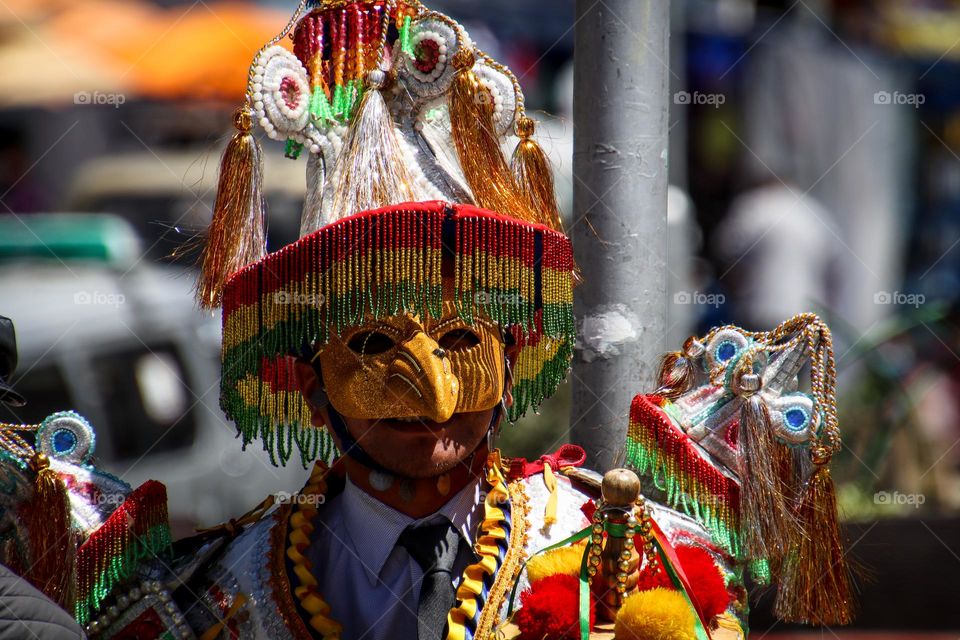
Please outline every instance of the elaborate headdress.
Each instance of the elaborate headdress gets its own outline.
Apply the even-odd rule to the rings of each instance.
[[[834,489],[827,464],[841,446],[835,403],[836,374],[830,329],[815,314],[800,314],[768,332],[752,332],[731,326],[717,327],[702,338],[690,337],[680,351],[665,355],[659,371],[659,387],[654,394],[636,396],[632,404],[627,446],[628,463],[652,480],[668,504],[698,519],[732,560],[752,563],[755,577],[778,582],[777,613],[783,620],[821,624],[850,623],[852,606],[848,572],[838,526]],[[810,392],[800,391],[798,376],[809,365]]]
[[[360,320],[410,313],[439,319],[445,297],[454,303],[461,319],[494,323],[520,347],[512,372],[514,403],[508,412],[513,420],[552,393],[568,369],[573,338],[572,297],[574,269],[571,245],[561,229],[549,166],[541,149],[533,140],[534,122],[525,115],[523,97],[515,76],[474,46],[461,25],[413,0],[303,1],[282,33],[260,50],[251,66],[246,103],[235,113],[237,132],[224,154],[217,197],[197,291],[201,306],[223,306],[222,407],[237,425],[245,444],[260,436],[269,452],[285,463],[296,445],[304,463],[333,454],[329,439],[310,426],[309,409],[293,383],[293,356],[309,353]],[[270,138],[285,141],[288,157],[306,156],[307,187],[299,241],[270,255],[265,255],[265,220],[260,185],[260,151],[251,129],[257,123]],[[500,148],[513,133],[520,139],[509,164]],[[293,52],[279,44],[289,34]]]

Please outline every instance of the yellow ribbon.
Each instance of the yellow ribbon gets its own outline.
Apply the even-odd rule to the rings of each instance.
[[[545,509],[544,516],[544,527],[547,527],[557,522],[558,494],[557,490],[558,486],[555,474],[549,462],[545,461],[543,467],[543,478],[545,486],[550,493]]]
[[[247,598],[242,592],[237,594],[232,604],[221,620],[202,635],[199,640],[215,640],[220,633],[224,628],[229,620],[234,616],[247,601]]]

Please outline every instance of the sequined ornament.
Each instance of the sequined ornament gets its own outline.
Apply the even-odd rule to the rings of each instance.
[[[785,620],[823,624],[846,624],[853,618],[850,580],[837,519],[836,502],[827,464],[841,446],[836,409],[836,375],[831,334],[825,323],[813,314],[799,314],[769,332],[752,332],[731,326],[718,327],[701,338],[689,338],[682,351],[667,355],[661,366],[658,395],[638,395],[632,403],[627,445],[627,461],[664,493],[667,504],[696,518],[733,560],[758,567],[758,578],[778,584],[778,615]],[[809,365],[809,392],[797,391],[799,374]]]
[[[78,581],[82,575],[77,546],[102,524],[107,514],[126,499],[130,489],[125,483],[87,465],[95,446],[94,432],[86,420],[71,410],[51,414],[40,425],[0,424],[0,463],[5,481],[4,533],[0,538],[0,561],[10,567],[67,610],[78,609],[86,594],[81,590],[78,594]]]

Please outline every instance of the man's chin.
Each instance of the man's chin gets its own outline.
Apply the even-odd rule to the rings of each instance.
[[[418,445],[416,436],[402,435],[381,443],[385,446],[372,447],[367,453],[380,465],[399,476],[417,479],[439,476],[452,470],[467,460],[477,447],[471,449],[458,443],[449,443],[445,446],[434,439],[432,448],[424,442]]]
[[[438,422],[427,417],[423,416],[388,418],[383,418],[373,421],[371,428],[377,430],[388,429],[404,433],[422,433],[439,434],[445,429],[449,429],[456,426],[458,419],[458,414],[454,414],[451,418],[443,422]]]
[[[424,416],[406,416],[371,419],[347,419],[349,430],[368,454],[380,465],[399,476],[417,479],[435,477],[448,472],[465,463],[484,441],[491,416],[485,412],[463,412],[454,414],[448,421],[438,422]]]

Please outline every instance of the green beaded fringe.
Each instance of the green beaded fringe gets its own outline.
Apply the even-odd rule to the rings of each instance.
[[[100,606],[111,594],[114,588],[133,577],[144,561],[166,552],[171,548],[172,544],[168,523],[161,523],[153,526],[143,535],[135,537],[134,542],[123,547],[120,553],[110,558],[107,566],[95,579],[89,594],[79,594],[75,607],[75,616],[79,624],[84,625],[89,621],[93,613],[97,612]]]
[[[657,445],[646,446],[638,439],[628,437],[626,445],[626,463],[642,476],[650,479],[656,488],[663,492],[665,501],[671,508],[676,509],[697,520],[728,553],[735,557],[740,557],[741,547],[736,524],[730,521],[729,509],[717,508],[717,503],[721,501],[722,497],[707,495],[691,495],[690,491],[685,489],[687,484],[670,472],[672,465],[662,450]]]

